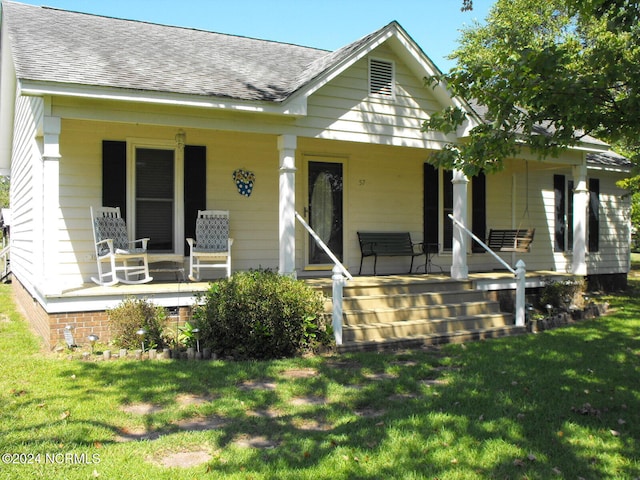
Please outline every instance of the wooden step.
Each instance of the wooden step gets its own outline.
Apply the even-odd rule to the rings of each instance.
[[[343,298],[343,309],[366,310],[393,308],[400,308],[455,304],[487,301],[487,292],[468,290],[463,291],[455,291],[399,294],[360,296],[351,296]]]
[[[467,302],[456,304],[416,306],[414,307],[382,308],[365,310],[355,310],[351,309],[343,311],[344,324],[349,325],[369,324],[378,323],[390,323],[417,320],[435,320],[447,318],[464,317],[475,315],[482,315],[499,313],[499,302],[478,301],[476,302]]]
[[[441,343],[468,341],[472,339],[487,338],[524,333],[524,328],[514,326],[514,314],[501,312],[499,303],[492,294],[481,290],[474,290],[472,282],[453,280],[446,276],[430,276],[408,277],[357,277],[352,281],[347,282],[343,290],[343,318],[342,343],[338,351],[366,350]],[[322,289],[326,296],[331,296],[331,285],[325,281],[318,281],[315,286]],[[332,304],[328,299],[327,313],[331,312]]]
[[[443,318],[436,320],[411,320],[392,322],[359,324],[355,325],[343,325],[343,342],[382,340],[389,338],[407,338],[437,334],[453,334],[459,331],[479,330],[492,328],[509,326],[513,324],[513,318],[512,314],[495,313],[489,314]]]
[[[526,327],[509,326],[479,329],[475,330],[462,330],[451,333],[438,333],[422,335],[418,335],[411,337],[389,337],[381,340],[353,341],[345,342],[341,345],[337,347],[337,352],[342,353],[364,351],[378,351],[404,349],[416,348],[420,348],[431,345],[439,345],[449,343],[462,343],[497,338],[514,335],[519,335],[527,333]]]

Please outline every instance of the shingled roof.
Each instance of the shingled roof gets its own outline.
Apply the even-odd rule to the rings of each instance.
[[[3,2],[4,23],[8,29],[18,79],[58,84],[90,86],[208,96],[254,101],[280,102],[285,99],[366,41],[366,37],[335,52],[288,44],[186,28],[161,25],[74,12],[11,2]]]

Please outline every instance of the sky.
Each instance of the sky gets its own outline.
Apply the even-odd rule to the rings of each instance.
[[[18,2],[121,18],[192,28],[313,47],[333,51],[383,27],[394,20],[398,22],[442,71],[446,71],[455,64],[445,58],[456,48],[461,28],[483,21],[495,0],[473,0],[474,8],[472,12],[461,12],[462,0],[104,0],[16,0]]]

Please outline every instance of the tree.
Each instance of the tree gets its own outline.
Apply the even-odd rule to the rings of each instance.
[[[455,95],[468,100],[483,121],[471,130],[468,142],[448,145],[432,157],[431,162],[444,167],[460,169],[470,176],[483,169],[488,172],[501,169],[505,159],[518,153],[524,148],[532,150],[542,157],[556,154],[562,149],[574,145],[589,134],[612,142],[621,142],[635,157],[639,153],[640,115],[640,4],[631,0],[498,0],[490,12],[485,25],[477,24],[463,31],[459,48],[449,57],[457,61],[456,66],[440,77],[426,80],[432,84],[443,80]],[[423,130],[455,131],[469,116],[459,108],[448,108],[431,116],[423,125]]]
[[[0,207],[4,208],[9,206],[9,194],[10,182],[8,176],[0,176]]]

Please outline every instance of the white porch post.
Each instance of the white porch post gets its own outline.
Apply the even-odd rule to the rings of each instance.
[[[296,170],[295,165],[295,153],[297,145],[297,137],[293,135],[282,135],[278,137],[279,163],[279,274],[284,275],[295,276],[295,174]]]
[[[463,280],[468,278],[467,254],[467,233],[454,224],[453,233],[451,278],[459,280]],[[454,170],[452,179],[453,187],[453,217],[463,225],[467,226],[467,188],[469,180],[461,170]]]
[[[586,254],[587,222],[587,211],[589,195],[587,185],[587,171],[586,162],[581,165],[573,168],[574,191],[573,194],[573,256],[572,269],[571,273],[583,276],[587,275]]]
[[[62,292],[62,284],[57,278],[60,266],[58,261],[59,239],[60,197],[59,193],[60,185],[60,156],[59,141],[61,130],[61,118],[45,115],[42,126],[42,181],[41,185],[42,191],[42,224],[38,234],[37,245],[42,255],[41,262],[42,268],[40,280],[42,282],[40,286],[41,291],[48,294]]]

